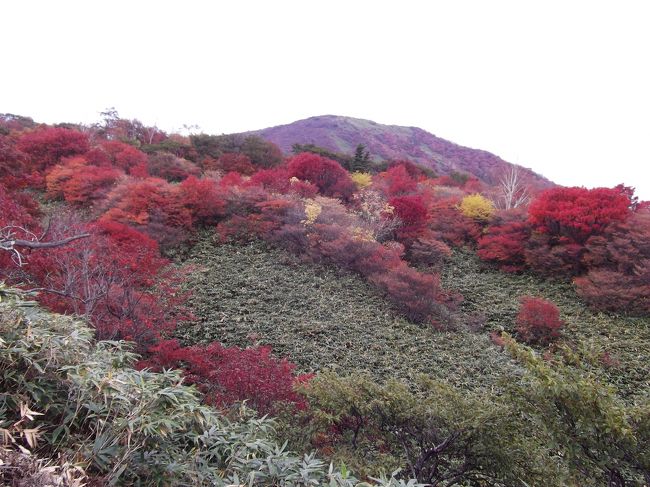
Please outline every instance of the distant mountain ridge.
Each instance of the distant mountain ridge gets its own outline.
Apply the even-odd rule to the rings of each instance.
[[[292,123],[253,131],[246,133],[255,134],[275,143],[285,152],[290,152],[293,144],[313,144],[335,152],[352,154],[359,143],[364,144],[374,159],[386,160],[399,159],[408,159],[435,170],[440,175],[447,175],[455,171],[473,175],[489,184],[496,184],[501,176],[512,164],[486,151],[464,147],[436,136],[420,128],[381,124],[368,120],[336,115],[322,115],[296,121]],[[552,186],[552,182],[529,169],[518,166],[524,179],[538,188]]]

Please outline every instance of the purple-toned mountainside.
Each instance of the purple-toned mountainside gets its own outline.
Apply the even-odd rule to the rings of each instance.
[[[251,132],[275,143],[285,152],[289,154],[293,143],[313,144],[338,153],[352,154],[359,143],[364,144],[374,160],[408,159],[435,170],[440,175],[447,175],[455,171],[473,175],[490,184],[496,183],[500,176],[512,165],[499,157],[486,151],[464,147],[438,137],[419,128],[380,124],[372,121],[343,116],[325,115],[297,121],[290,124],[267,128]],[[553,183],[529,169],[520,168],[523,177],[537,187],[549,187]]]

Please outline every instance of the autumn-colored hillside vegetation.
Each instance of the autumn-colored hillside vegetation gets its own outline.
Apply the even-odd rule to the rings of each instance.
[[[650,207],[624,185],[593,189],[550,186],[520,168],[464,148],[440,147],[445,169],[424,164],[420,153],[377,161],[372,139],[334,148],[295,139],[290,155],[258,135],[169,134],[109,111],[94,126],[38,124],[26,117],[0,114],[0,276],[4,303],[0,340],[0,433],[3,461],[26,465],[35,476],[50,458],[60,475],[110,485],[356,485],[365,480],[380,485],[486,486],[557,485],[648,485],[650,480],[650,397],[647,358],[650,354]],[[0,468],[1,481],[18,486],[21,478]],[[334,462],[329,471],[310,451]],[[297,456],[280,446],[286,439]],[[29,294],[40,307],[24,304]]]

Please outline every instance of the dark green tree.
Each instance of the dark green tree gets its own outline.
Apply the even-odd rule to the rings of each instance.
[[[369,151],[367,150],[365,145],[361,144],[358,144],[355,150],[354,158],[351,164],[350,170],[354,172],[368,172],[371,164]]]

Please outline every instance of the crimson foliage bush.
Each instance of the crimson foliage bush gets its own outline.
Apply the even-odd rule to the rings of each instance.
[[[478,255],[482,260],[496,264],[502,270],[506,272],[517,272],[523,270],[526,264],[525,254],[526,243],[530,237],[530,225],[525,221],[524,216],[519,212],[508,211],[497,215],[497,222],[489,226],[486,233],[478,239]]]
[[[590,269],[586,275],[575,279],[578,294],[596,309],[612,311],[622,311],[633,314],[650,314],[650,210],[639,210],[628,221],[610,226],[602,236],[594,236],[587,241],[584,259]]]
[[[288,176],[312,183],[318,188],[322,195],[346,200],[350,198],[356,189],[356,186],[350,177],[348,172],[337,162],[312,153],[301,153],[290,159],[287,164]]]
[[[559,310],[556,305],[546,299],[526,296],[521,299],[521,306],[516,320],[517,324],[517,331],[520,337],[529,344],[547,345],[558,338],[564,322],[560,321]]]
[[[304,398],[294,391],[294,385],[308,380],[310,375],[294,375],[296,366],[287,360],[273,357],[270,347],[254,347],[242,349],[238,347],[225,347],[217,342],[204,346],[181,347],[177,340],[165,340],[150,349],[150,357],[138,363],[140,368],[152,368],[157,371],[170,368],[182,368],[188,383],[195,384],[204,394],[207,402],[218,406],[227,407],[238,401],[246,401],[248,406],[252,407],[262,414],[273,413],[282,404],[290,403],[302,409],[306,405]]]
[[[631,214],[630,210],[631,202],[629,194],[623,187],[586,189],[581,187],[572,187],[568,188],[558,187],[543,191],[531,204],[529,208],[529,221],[536,231],[556,237],[565,237],[578,244],[582,244],[592,235],[602,232],[609,223],[623,221]]]
[[[424,234],[428,218],[427,209],[423,201],[421,195],[414,195],[398,196],[390,199],[389,203],[394,209],[394,213],[400,220],[401,224],[397,231],[398,240],[407,245],[411,243],[416,239]]]
[[[83,154],[89,150],[89,142],[87,134],[73,130],[62,128],[43,128],[22,134],[18,140],[17,148],[30,157],[30,165],[33,170],[40,171],[48,167],[57,163],[62,157],[66,157]]]

